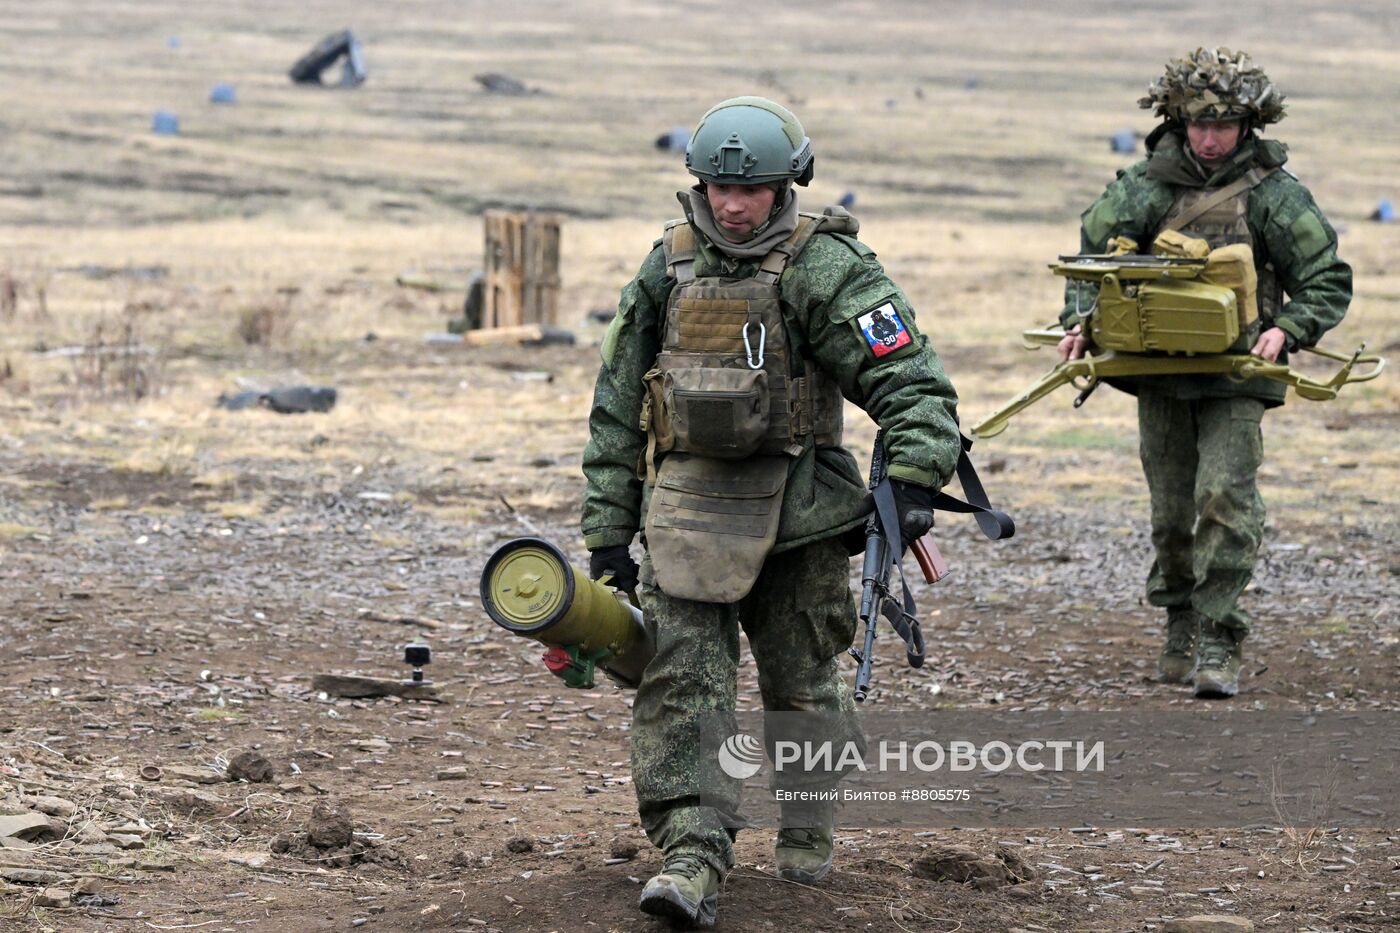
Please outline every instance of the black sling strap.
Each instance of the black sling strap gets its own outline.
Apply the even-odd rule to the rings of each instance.
[[[934,497],[933,508],[938,511],[966,514],[972,514],[984,536],[992,540],[1010,539],[1015,534],[1015,524],[1010,516],[992,506],[969,455],[973,441],[965,435],[961,435],[961,448],[956,467],[956,474],[966,497],[966,501],[941,491]]]

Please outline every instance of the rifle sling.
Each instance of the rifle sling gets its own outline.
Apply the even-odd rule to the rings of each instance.
[[[938,511],[966,514],[972,514],[984,536],[992,540],[1010,539],[1015,533],[1015,524],[1010,516],[992,506],[968,453],[973,443],[967,435],[961,435],[961,448],[956,467],[956,474],[966,497],[966,501],[941,491],[934,497],[933,508]]]

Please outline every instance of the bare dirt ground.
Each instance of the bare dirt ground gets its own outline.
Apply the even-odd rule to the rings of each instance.
[[[683,30],[671,4],[412,4],[348,12],[339,6],[131,4],[97,15],[78,3],[0,4],[0,120],[5,130],[0,239],[0,814],[46,818],[0,852],[0,930],[659,930],[634,904],[658,860],[638,828],[629,776],[627,692],[560,688],[533,647],[493,627],[479,608],[478,579],[492,548],[518,534],[541,534],[585,562],[576,527],[580,452],[602,328],[584,314],[611,303],[658,231],[684,174],[649,141],[729,93],[768,92],[800,110],[819,149],[815,204],[854,189],[866,238],[913,299],[975,422],[1049,363],[1016,347],[1016,331],[1052,317],[1058,288],[1042,264],[1074,244],[1075,216],[1124,160],[1105,151],[1109,131],[1151,126],[1132,101],[1184,35],[1248,46],[1295,97],[1281,130],[1357,272],[1357,302],[1328,345],[1400,351],[1400,231],[1364,218],[1394,187],[1395,133],[1375,115],[1395,111],[1397,14],[1389,5],[1233,7],[1166,25],[1139,7],[775,6],[738,25],[723,4],[689,3]],[[1395,827],[1274,826],[842,830],[835,871],[818,889],[778,881],[767,831],[742,832],[719,910],[721,930],[1117,931],[1162,929],[1171,918],[1226,913],[1271,931],[1400,929],[1400,838]],[[938,532],[956,575],[916,594],[931,638],[928,666],[906,670],[891,638],[882,640],[873,704],[930,716],[945,708],[1193,709],[1185,691],[1152,681],[1159,618],[1140,598],[1149,549],[1131,401],[1103,391],[1078,413],[1054,397],[975,450],[992,494],[1018,517],[1018,538],[994,545],[953,519]],[[1238,709],[1395,711],[1400,677],[1397,380],[1384,377],[1323,406],[1295,400],[1266,419],[1268,535],[1248,604],[1256,617]],[[460,296],[399,289],[393,276],[412,269],[458,283],[480,263],[480,208],[500,204],[565,210],[564,324],[579,333],[578,347],[473,349],[423,340],[458,311]],[[358,29],[370,48],[371,82],[353,93],[291,88],[281,75],[307,45],[342,24]],[[446,702],[333,699],[311,688],[320,672],[402,676],[401,645],[423,637]],[[1012,851],[1037,871],[1034,881],[990,890],[916,877],[919,856],[944,845]],[[213,408],[219,393],[305,381],[339,388],[333,412],[298,416]],[[327,802],[349,810],[353,842],[319,850],[294,835]],[[485,95],[470,77],[507,71],[544,91],[524,99]],[[250,750],[271,764],[270,781],[227,781],[223,769]],[[225,110],[203,103],[208,83],[235,80],[241,103]],[[150,111],[179,109],[182,136],[151,136]],[[866,451],[874,428],[851,410],[850,446]],[[752,664],[745,665],[742,702],[758,706]]]

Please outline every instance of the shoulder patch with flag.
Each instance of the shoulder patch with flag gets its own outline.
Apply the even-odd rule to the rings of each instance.
[[[859,329],[864,336],[872,353],[878,360],[910,344],[912,340],[910,333],[892,302],[886,302],[860,315],[858,319]]]

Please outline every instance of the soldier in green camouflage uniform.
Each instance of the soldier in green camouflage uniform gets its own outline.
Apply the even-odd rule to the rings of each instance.
[[[819,215],[798,213],[793,182],[805,185],[811,174],[811,145],[793,114],[762,98],[740,98],[720,104],[701,119],[686,162],[700,183],[679,195],[686,221],[672,223],[622,293],[619,311],[604,340],[583,465],[587,480],[581,523],[595,578],[608,573],[624,588],[639,578],[641,607],[656,630],[657,652],[636,692],[631,739],[634,779],[642,825],[665,856],[663,870],[644,890],[641,909],[687,923],[713,923],[719,878],[734,864],[732,842],[739,788],[698,745],[699,722],[709,714],[734,715],[741,626],[753,650],[765,710],[818,712],[836,724],[831,740],[864,742],[837,658],[852,642],[857,618],[848,584],[852,531],[859,540],[867,491],[856,461],[839,442],[842,396],[860,406],[883,428],[905,545],[930,527],[932,496],[952,475],[960,452],[955,393],[906,297],[856,235],[856,221],[837,207]],[[665,437],[670,428],[700,436],[702,415],[684,415],[680,387],[692,370],[671,370],[672,395],[649,395],[658,368],[677,358],[711,360],[717,346],[738,350],[703,373],[710,380],[742,380],[766,353],[770,371],[775,347],[783,352],[782,372],[767,372],[770,391],[787,393],[756,456],[706,460]],[[783,877],[813,883],[831,866],[833,813],[831,806],[784,810],[775,859]],[[767,543],[752,551],[764,528],[760,497],[702,499],[707,486],[723,487],[729,477],[741,477],[730,490],[782,488],[769,520]],[[703,550],[718,539],[751,556],[758,576],[708,571],[729,557]],[[739,532],[715,539],[706,515],[734,516]],[[723,296],[767,280],[767,299],[731,301]],[[639,569],[627,549],[640,530],[646,554]],[[689,476],[689,486],[668,481],[673,466]],[[677,519],[677,503],[695,507]]]
[[[1248,242],[1259,279],[1259,318],[1242,345],[1257,356],[1285,362],[1288,351],[1313,345],[1343,318],[1351,297],[1351,269],[1337,255],[1337,236],[1306,188],[1284,166],[1288,151],[1282,143],[1261,138],[1255,130],[1283,118],[1283,96],[1246,55],[1225,49],[1202,50],[1173,61],[1139,104],[1166,118],[1147,138],[1148,158],[1124,170],[1082,217],[1081,252],[1102,253],[1120,235],[1146,247],[1163,229],[1175,229],[1216,246]],[[1167,682],[1193,682],[1197,697],[1231,696],[1237,692],[1241,650],[1250,623],[1237,602],[1251,577],[1264,527],[1264,508],[1255,479],[1262,458],[1261,419],[1265,409],[1284,403],[1285,385],[1260,378],[1237,383],[1223,376],[1184,375],[1138,379],[1122,387],[1138,396],[1141,455],[1151,499],[1152,538],[1156,556],[1146,585],[1149,603],[1167,609],[1167,639],[1158,664]],[[1076,308],[1092,307],[1096,286],[1070,282],[1061,319],[1071,334],[1060,344],[1061,358],[1080,356],[1086,339],[1078,334]]]

